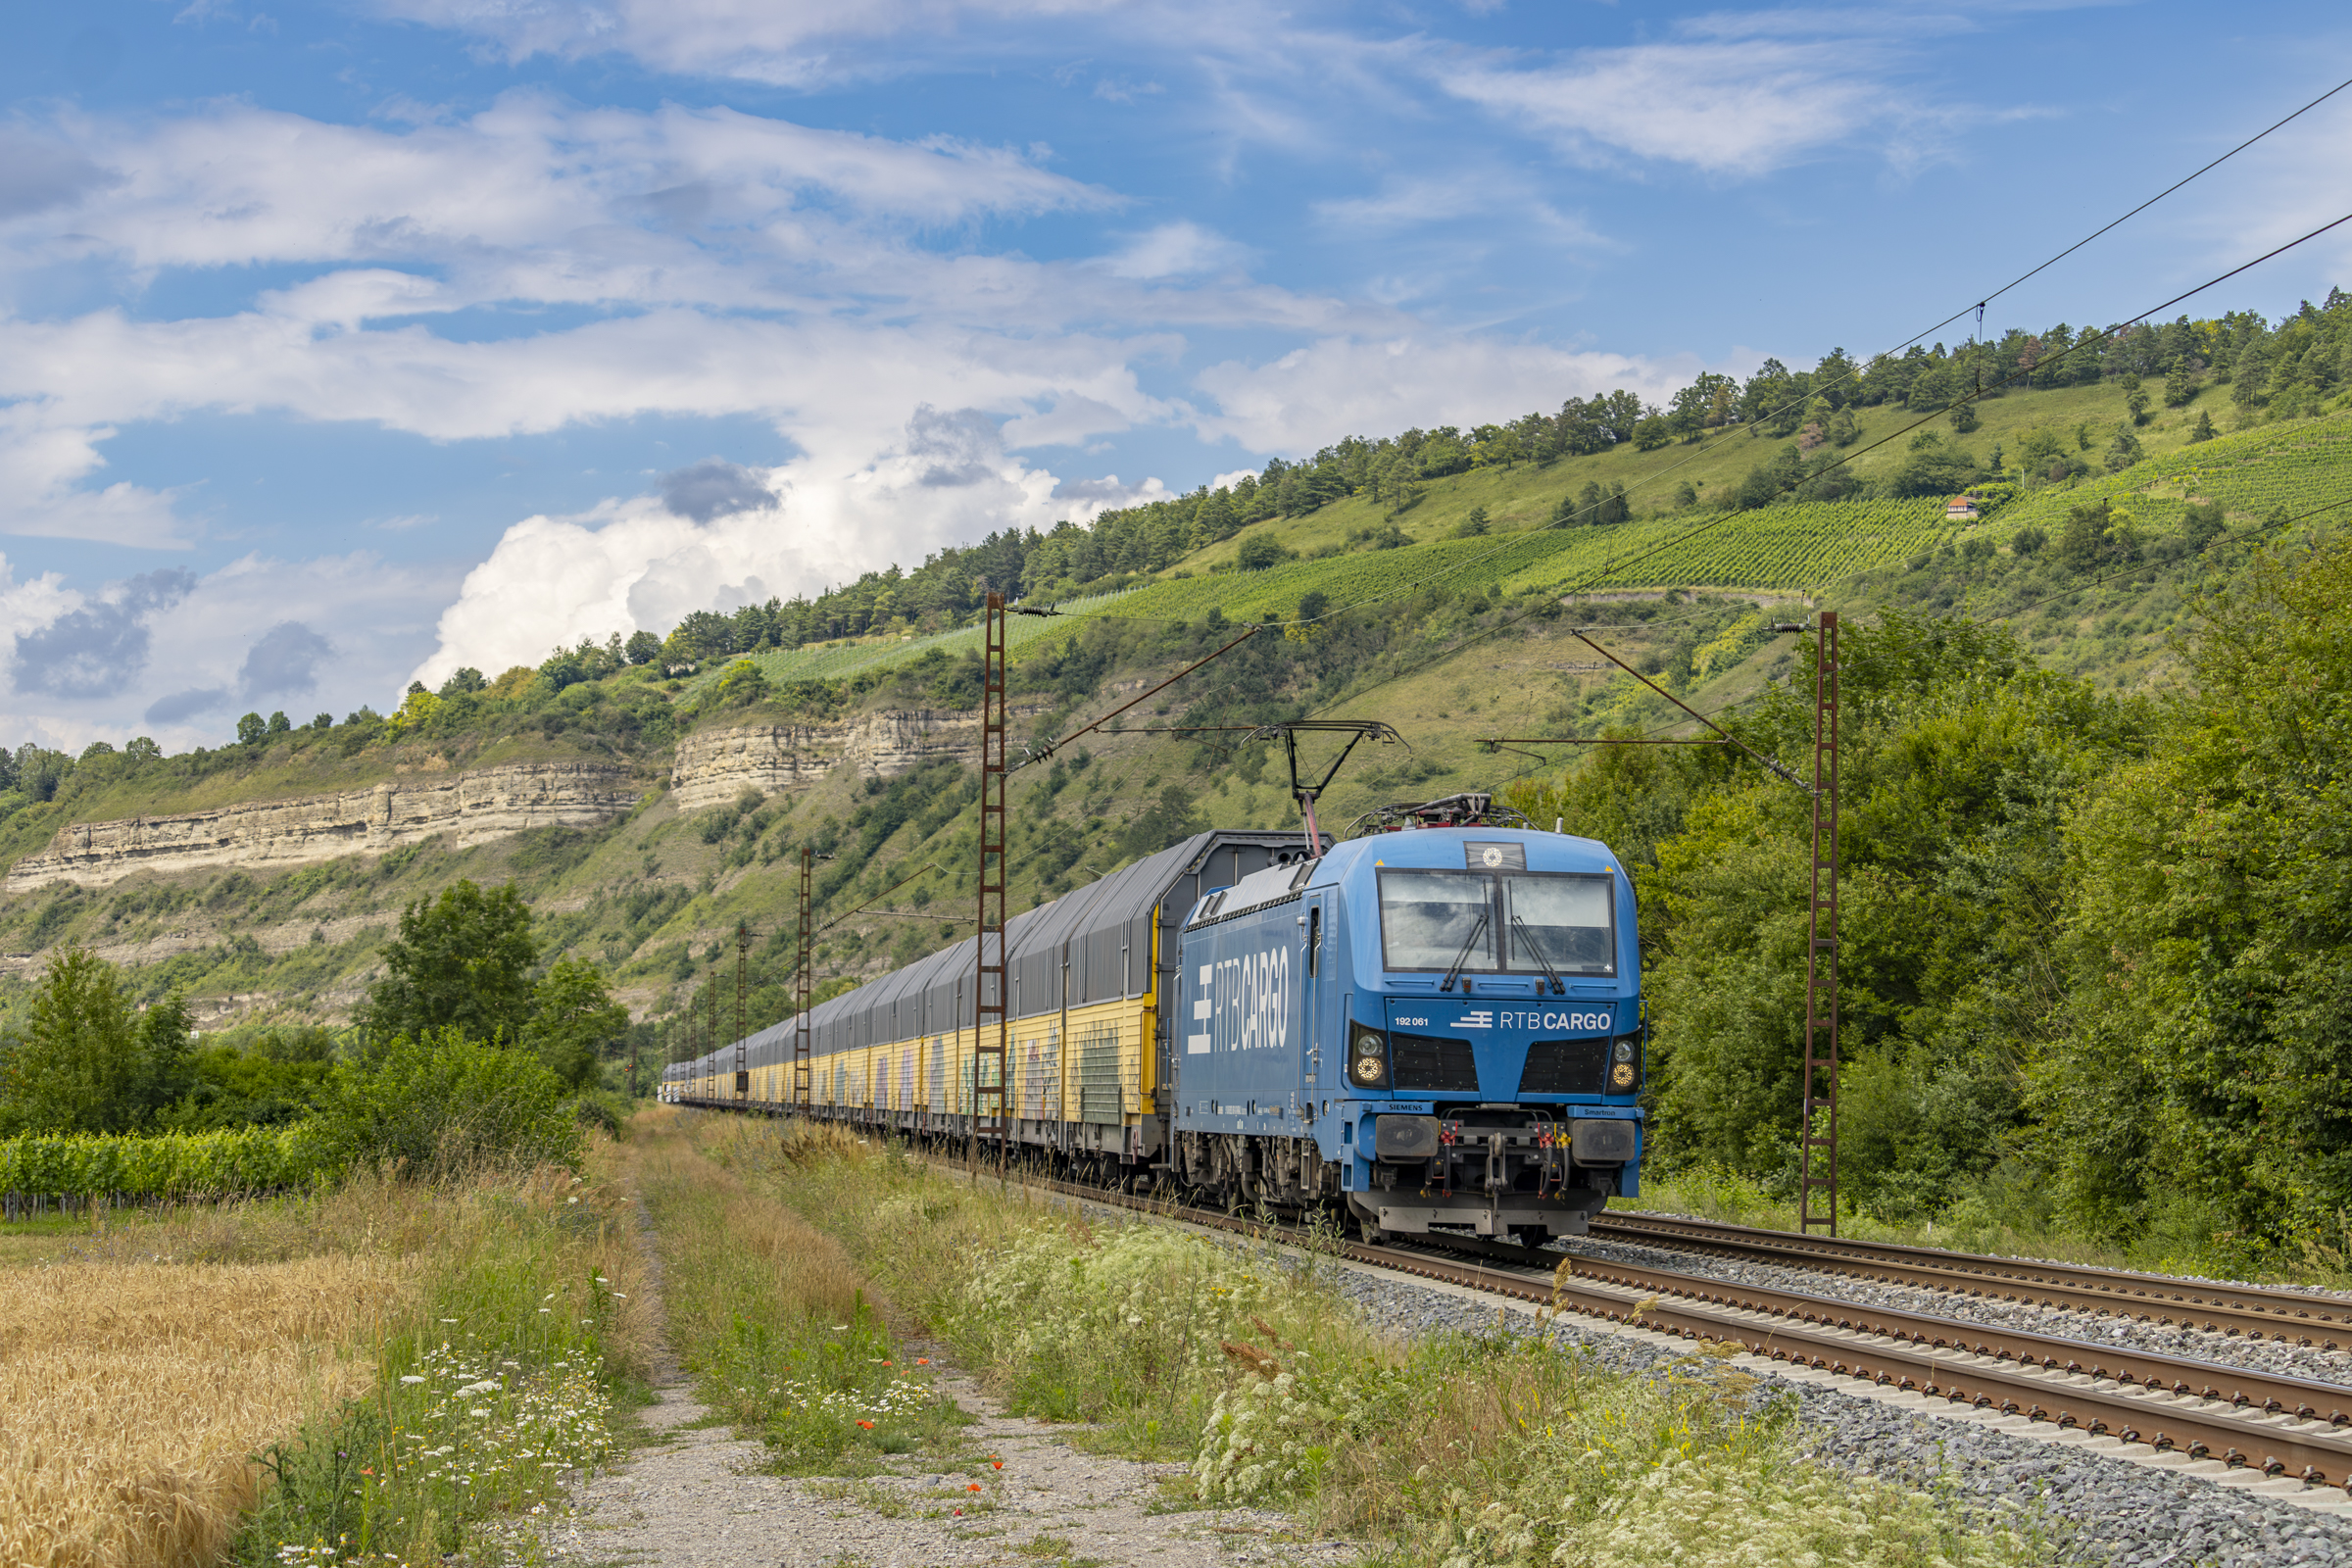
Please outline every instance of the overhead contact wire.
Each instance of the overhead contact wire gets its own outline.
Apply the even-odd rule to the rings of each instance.
[[[1860,375],[1868,365],[1912,346],[1972,313],[1982,313],[1985,306],[2145,211],[2352,85],[2352,78],[2348,78],[2265,128],[2146,199],[2132,209],[1973,303],[1890,348],[1857,361],[1855,368],[1824,386],[1808,388],[1806,395],[1808,399],[1823,391],[1847,384]],[[1473,557],[1456,565],[1415,580],[1405,587],[1335,608],[1316,617],[1304,617],[1279,623],[1285,625],[1313,624],[1348,611],[1383,602],[1446,579],[1494,558],[1513,546],[1505,543],[1485,554]],[[1692,452],[1662,469],[1635,480],[1631,493],[1652,486],[1736,437],[1728,433],[1700,444]],[[1792,401],[1761,416],[1744,428],[1779,417],[1798,405]],[[1586,507],[1567,517],[1544,524],[1544,529],[1565,526],[1591,510]],[[2171,306],[2177,300],[2128,318],[2127,323],[2139,320]],[[2114,335],[2114,327],[2099,335],[2101,341]],[[1152,619],[1161,617],[1126,616],[1114,618]],[[2071,349],[2052,358],[2063,358]]]
[[[2346,214],[2130,318],[2133,321],[2166,310],[2352,220],[2352,213]],[[1371,691],[1423,669],[1542,612],[1540,607],[1533,607],[1470,636],[1453,647],[1348,695],[1344,701],[1352,701]],[[1598,576],[1590,576],[1581,587],[1566,590],[1567,597],[1590,590],[1605,577],[1730,521],[1738,514],[1727,514],[1706,521],[1621,562],[1610,561]],[[1933,413],[1805,476],[1808,480],[1838,468],[1933,420],[1938,415]],[[2111,339],[2120,326],[2084,337],[2054,358],[2063,358]],[[1952,408],[1972,403],[2010,384],[2017,377],[2012,375],[1955,400]],[[1328,711],[1337,702],[1315,711]]]

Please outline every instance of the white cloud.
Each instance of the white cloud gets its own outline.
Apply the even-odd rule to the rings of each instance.
[[[5,396],[19,400],[0,408],[0,531],[24,535],[78,538],[95,542],[152,548],[180,548],[188,543],[174,509],[175,495],[120,482],[91,490],[78,485],[105,466],[96,445],[116,433],[112,425],[78,420],[43,386],[22,382]]]
[[[1091,320],[1327,326],[1345,307],[1230,277],[1200,285],[1169,275],[1233,252],[1207,231],[1175,224],[1130,246],[1120,268],[923,245],[931,225],[1117,205],[1109,194],[1035,168],[1026,155],[941,139],[912,143],[805,128],[729,111],[577,111],[515,92],[469,121],[402,130],[332,125],[230,103],[142,128],[83,119],[74,126],[113,172],[67,214],[29,211],[0,229],[22,267],[118,260],[136,275],[244,264],[324,265],[320,274],[260,295],[246,311],[159,321],[109,309],[64,319],[1,317],[0,530],[162,547],[188,540],[172,495],[125,485],[96,489],[101,443],[124,423],[215,410],[371,422],[443,440],[497,437],[634,415],[766,415],[797,442],[852,466],[886,449],[918,402],[984,408],[1016,417],[1015,444],[1069,443],[1168,414],[1139,387],[1136,365],[1181,351],[1169,335],[1102,338],[1072,325]],[[508,334],[442,335],[422,322],[466,308],[509,312]],[[551,306],[599,307],[607,314],[564,330],[536,330],[530,313]]]
[[[1625,356],[1432,334],[1384,340],[1328,337],[1259,366],[1232,360],[1210,367],[1195,379],[1215,401],[1217,413],[1200,416],[1196,425],[1204,436],[1233,438],[1255,450],[1308,452],[1348,432],[1376,435],[1439,421],[1466,425],[1556,408],[1565,398],[1626,388],[1651,400],[1662,399],[1700,368]]]
[[[566,106],[539,92],[514,89],[469,120],[390,127],[336,124],[231,102],[154,124],[74,117],[60,122],[80,161],[104,176],[59,175],[38,187],[73,185],[71,211],[33,195],[0,206],[0,231],[24,259],[82,260],[95,248],[145,275],[163,267],[299,262],[375,264],[429,258],[446,267],[453,283],[439,292],[383,277],[340,286],[359,293],[319,306],[326,320],[353,307],[408,313],[506,297],[570,301],[697,295],[726,270],[700,260],[709,244],[811,260],[809,251],[848,222],[892,227],[956,225],[984,218],[1115,207],[1111,194],[1039,168],[1028,154],[943,137],[905,141],[806,126],[727,109],[667,106],[650,112]],[[739,283],[722,291],[728,304],[746,298]]]
[[[367,553],[295,562],[249,556],[193,580],[177,570],[148,574],[89,595],[69,589],[55,572],[17,582],[4,557],[0,568],[0,737],[75,751],[98,739],[119,745],[135,734],[149,733],[172,750],[221,743],[242,706],[301,706],[295,719],[307,722],[312,711],[390,701],[386,671],[408,667],[430,646],[433,614],[456,588],[455,572],[398,566]],[[95,619],[122,620],[124,609],[137,611],[120,689],[104,699],[62,702],[43,689],[57,678],[18,666],[20,646],[36,656],[56,653],[60,641],[108,633]],[[309,686],[288,674],[289,612],[330,648],[302,662]]]
[[[1539,239],[1569,250],[1618,249],[1615,243],[1592,229],[1581,216],[1564,213],[1544,198],[1535,182],[1515,172],[1458,170],[1444,175],[1397,175],[1385,180],[1374,194],[1317,200],[1309,210],[1330,228],[1350,235],[1378,235],[1438,225],[1446,236],[1476,235],[1474,243],[1482,251],[1494,242],[1492,224],[1465,225],[1464,220],[1508,218],[1513,238],[1521,242]]]
[[[1104,259],[1103,267],[1116,277],[1154,279],[1221,270],[1241,267],[1250,257],[1249,249],[1188,220],[1164,224],[1133,237],[1121,250]]]
[[[1895,80],[1901,57],[1894,19],[1870,13],[1792,10],[1704,17],[1681,24],[1669,39],[1625,47],[1577,50],[1554,63],[1527,67],[1495,57],[1458,57],[1440,64],[1431,74],[1442,89],[1484,108],[1528,134],[1549,140],[1573,161],[1597,164],[1636,159],[1679,163],[1718,175],[1756,176],[1788,165],[1875,126],[1898,130],[1886,149],[1900,160],[1916,156],[1914,132],[1969,115],[1933,90]]]
[[[958,29],[965,20],[991,24],[1030,18],[1052,20],[1122,10],[1128,0],[374,0],[379,14],[467,32],[488,42],[512,62],[540,53],[569,58],[622,51],[663,71],[734,76],[787,85],[807,85],[843,76],[888,74],[893,56],[933,41],[955,41],[969,50],[985,49],[986,39]]]
[[[489,558],[471,571],[438,624],[438,646],[415,673],[431,686],[465,663],[494,672],[515,662],[538,663],[557,645],[642,629],[664,632],[690,612],[815,590],[892,559],[903,561],[1007,526],[1050,526],[1061,517],[1087,521],[1103,509],[1166,494],[1159,486],[1067,485],[1006,454],[995,421],[976,411],[920,407],[888,451],[858,463],[818,455],[757,473],[779,502],[697,522],[674,514],[653,497],[608,503],[584,514],[532,517],[508,529]]]
[[[188,496],[103,481],[102,444],[122,427],[213,410],[371,424],[446,442],[498,438],[652,415],[766,419],[798,455],[772,469],[732,469],[719,506],[619,496],[582,514],[515,522],[470,572],[403,572],[361,555],[294,564],[249,557],[146,617],[158,671],[122,694],[124,712],[78,711],[72,721],[104,736],[151,710],[168,744],[215,740],[255,641],[294,618],[332,648],[315,659],[320,707],[394,701],[396,667],[437,681],[462,662],[495,670],[584,635],[665,628],[696,608],[808,591],[1008,525],[1044,525],[1166,494],[1158,477],[1064,476],[1018,455],[1147,426],[1187,426],[1253,453],[1308,451],[1342,433],[1513,415],[1618,383],[1657,396],[1675,376],[1659,365],[1440,332],[1382,308],[1251,282],[1249,252],[1200,223],[1179,220],[1127,234],[1089,259],[1042,262],[990,242],[991,226],[1049,213],[1115,213],[1119,197],[1041,168],[1041,153],[820,131],[722,109],[585,110],[520,91],[466,119],[409,112],[401,123],[344,127],[232,102],[136,124],[86,118],[59,122],[81,159],[0,220],[0,250],[21,275],[61,265],[143,280],[265,264],[298,278],[217,313],[155,320],[117,308],[62,318],[0,314],[0,529],[153,546],[184,544],[203,519],[180,516]],[[1149,382],[1182,362],[1195,328],[1308,344],[1267,363],[1225,362],[1197,375],[1193,401]],[[50,624],[80,607],[47,578],[23,612]]]

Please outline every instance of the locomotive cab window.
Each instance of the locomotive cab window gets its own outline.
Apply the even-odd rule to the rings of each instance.
[[[1501,877],[1506,932],[1510,940],[1513,969],[1542,968],[1545,961],[1559,972],[1607,977],[1615,973],[1612,879],[1604,875],[1549,875],[1515,873]]]
[[[1609,977],[1616,973],[1613,878],[1606,874],[1382,869],[1378,879],[1385,968],[1392,970],[1418,970],[1529,973]]]
[[[1378,875],[1385,966],[1393,970],[1448,969],[1459,960],[1465,971],[1492,972],[1495,966],[1496,944],[1493,909],[1494,877],[1482,872],[1441,870],[1384,870]]]

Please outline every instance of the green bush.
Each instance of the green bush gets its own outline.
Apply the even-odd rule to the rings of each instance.
[[[576,1169],[583,1151],[582,1127],[566,1103],[563,1082],[528,1051],[475,1041],[455,1028],[395,1037],[370,1062],[342,1064],[322,1097],[317,1126],[327,1149],[340,1164],[390,1164],[410,1175],[443,1178],[479,1168],[555,1162]]]

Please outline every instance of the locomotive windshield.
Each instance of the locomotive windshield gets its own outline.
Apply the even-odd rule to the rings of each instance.
[[[1606,977],[1615,975],[1612,886],[1609,875],[1502,871],[1384,869],[1378,874],[1385,967],[1392,970],[1450,970],[1458,963],[1463,972],[1544,972],[1546,963],[1560,974]]]

